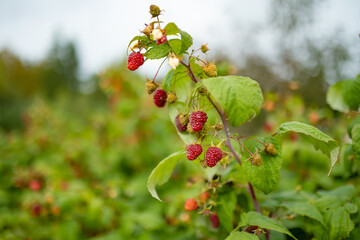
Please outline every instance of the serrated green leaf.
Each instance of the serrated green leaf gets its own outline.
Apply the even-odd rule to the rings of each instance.
[[[169,71],[165,77],[162,83],[162,86],[163,90],[168,91],[170,91],[171,87],[172,79],[174,72],[173,68],[172,70]]]
[[[204,79],[203,82],[207,89],[214,98],[216,102],[224,109],[226,115],[233,126],[238,126],[255,117],[260,111],[262,105],[263,99],[262,93],[258,83],[250,78],[238,76],[223,76],[219,77]]]
[[[169,108],[169,115],[172,122],[173,123],[175,128],[183,142],[187,145],[192,143],[196,140],[195,136],[192,135],[186,132],[182,133],[177,131],[175,120],[177,115],[179,115],[180,112],[184,113],[185,107],[185,103],[178,101],[174,103],[169,105],[168,110]]]
[[[344,206],[345,209],[351,214],[353,214],[357,212],[358,210],[358,206],[356,204],[350,203],[346,203]]]
[[[344,207],[338,207],[332,214],[330,220],[330,240],[335,240],[342,239],[348,237],[350,232],[354,229],[354,224],[350,218],[350,214],[346,211]]]
[[[255,166],[249,161],[243,161],[244,172],[246,173],[247,178],[249,182],[262,191],[267,194],[273,190],[277,183],[279,179],[280,170],[282,165],[281,146],[277,140],[273,137],[263,138],[256,138],[265,143],[269,142],[273,144],[278,153],[274,156],[268,154],[264,151],[260,152],[264,147],[261,143],[252,139],[248,139],[245,143],[245,146],[253,153],[255,153],[257,148],[262,159],[262,162],[260,166]],[[250,158],[249,152],[244,151],[244,158]]]
[[[344,101],[350,109],[354,110],[358,110],[359,109],[360,101],[360,79],[359,77],[355,79],[351,79],[343,81],[342,92],[342,94]]]
[[[217,212],[222,226],[229,232],[233,231],[233,222],[234,212],[236,204],[236,196],[235,192],[227,192],[221,194],[219,204],[217,207]]]
[[[150,175],[148,179],[147,186],[148,190],[152,196],[160,201],[162,201],[159,197],[156,191],[156,187],[157,185],[161,185],[168,181],[168,180],[171,176],[173,170],[180,159],[185,157],[187,151],[183,150],[182,150],[171,155],[161,161],[153,170]]]
[[[314,201],[313,203],[321,212],[325,213],[331,211],[335,208],[336,208],[342,204],[340,199],[339,198],[335,196],[327,195],[328,196],[324,196]]]
[[[182,44],[181,40],[177,39],[172,39],[168,41],[169,44],[173,50],[176,55],[180,55],[182,46]]]
[[[177,27],[175,23],[171,22],[167,24],[164,29],[165,30],[165,34],[168,35],[177,35],[180,31],[178,27]]]
[[[284,207],[297,214],[311,218],[316,220],[325,226],[324,220],[323,217],[320,212],[314,205],[309,203],[310,202],[296,201],[290,201],[282,204]]]
[[[344,81],[340,81],[330,87],[328,90],[326,98],[327,103],[329,104],[332,109],[342,112],[345,112],[349,110],[349,108],[345,102],[343,97],[342,90]]]
[[[166,44],[160,44],[162,45],[157,45],[151,48],[144,54],[147,59],[160,59],[169,55],[169,51],[171,50],[170,46]]]
[[[285,227],[279,222],[275,220],[257,212],[251,211],[250,212],[242,214],[239,226],[240,227],[249,226],[247,225],[253,226],[257,226],[261,228],[272,230],[287,234],[288,235],[295,239],[297,238]]]
[[[181,49],[181,53],[183,53],[187,51],[189,47],[193,44],[193,40],[192,38],[187,32],[183,31],[180,30],[181,40],[182,44]]]
[[[256,236],[256,235],[245,232],[243,232],[235,231],[231,233],[225,240],[259,240],[258,236]]]
[[[331,166],[329,172],[330,176],[331,171],[335,164],[338,158],[340,148],[337,142],[333,139],[318,129],[310,125],[304,123],[298,122],[287,122],[280,125],[278,132],[279,137],[280,136],[288,132],[295,132],[305,134],[308,138],[310,142],[314,145],[315,149],[318,149],[330,158]]]

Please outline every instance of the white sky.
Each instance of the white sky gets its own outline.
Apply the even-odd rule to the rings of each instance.
[[[197,45],[207,42],[211,49],[228,49],[237,42],[248,48],[247,38],[252,40],[251,46],[257,46],[257,50],[271,54],[272,50],[271,41],[271,32],[264,31],[258,38],[248,37],[254,34],[254,24],[265,26],[269,20],[268,11],[269,0],[183,0],[179,1],[165,0],[152,1],[144,0],[57,0],[0,0],[0,48],[7,47],[27,60],[39,60],[43,58],[53,42],[56,33],[68,40],[74,40],[78,48],[83,73],[94,73],[99,71],[109,64],[120,59],[125,55],[128,42],[134,36],[143,28],[145,23],[150,21],[149,4],[156,4],[167,11],[161,19],[165,22],[173,21],[181,28],[192,35]],[[336,28],[342,28],[352,42],[359,38],[360,26],[360,0],[329,0],[322,9],[316,20],[316,34],[321,34]],[[147,64],[149,66],[142,67],[141,72],[150,76],[156,71],[155,66],[159,63]],[[360,55],[359,44],[356,49]]]

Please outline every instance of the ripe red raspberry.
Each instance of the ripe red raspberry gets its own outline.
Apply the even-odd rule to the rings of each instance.
[[[40,190],[42,186],[40,181],[35,179],[36,180],[31,180],[29,183],[29,188],[34,191],[36,191]]]
[[[213,229],[214,228],[218,228],[220,224],[219,218],[218,217],[216,213],[214,213],[209,216]]]
[[[180,115],[178,115],[175,120],[176,127],[179,132],[185,132],[187,129],[187,124],[183,125],[182,123],[181,125],[180,119]]]
[[[210,167],[214,167],[217,163],[217,162],[221,160],[223,155],[222,152],[222,150],[216,147],[209,147],[206,152],[205,157],[207,166]]]
[[[165,34],[163,34],[161,38],[156,41],[157,46],[158,45],[163,44],[167,42],[167,38]]]
[[[184,206],[185,210],[191,212],[189,211],[193,211],[197,209],[198,207],[197,203],[195,199],[189,198],[191,199],[187,199]]]
[[[134,52],[130,54],[128,58],[128,64],[127,68],[132,71],[136,70],[137,69],[142,65],[143,65],[144,61],[144,57],[141,53],[137,52]]]
[[[187,146],[187,151],[186,155],[189,160],[194,160],[201,154],[203,150],[202,151],[202,146],[199,144],[191,144]]]
[[[208,118],[206,113],[201,111],[199,111],[191,113],[190,118],[190,123],[191,127],[194,132],[198,132],[202,130]]]
[[[167,97],[167,93],[162,89],[157,89],[154,94],[153,97],[153,101],[157,107],[161,108],[165,106]]]

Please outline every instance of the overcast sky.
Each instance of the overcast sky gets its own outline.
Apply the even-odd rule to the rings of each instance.
[[[150,19],[148,9],[150,4],[156,4],[167,11],[162,18],[164,22],[173,21],[181,28],[191,34],[197,44],[208,43],[211,48],[225,49],[240,39],[234,39],[235,34],[244,37],[240,40],[246,45],[247,34],[251,34],[254,25],[265,26],[269,20],[268,7],[270,0],[222,0],[183,0],[179,1],[165,0],[160,1],[136,0],[130,1],[114,0],[10,0],[0,0],[0,49],[4,47],[9,48],[26,60],[39,60],[43,58],[53,42],[56,33],[68,40],[74,40],[78,48],[83,73],[96,73],[109,64],[123,57],[129,40],[139,32]],[[348,36],[359,39],[358,35],[360,31],[360,0],[331,0],[326,2],[316,19],[317,34],[341,27]],[[271,54],[271,33],[266,34],[256,39],[259,50]],[[152,71],[152,64],[147,66],[140,71]],[[237,25],[237,29],[232,28]]]

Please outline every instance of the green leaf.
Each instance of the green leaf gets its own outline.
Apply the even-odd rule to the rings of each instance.
[[[275,220],[257,212],[251,211],[250,212],[242,214],[239,226],[240,227],[249,226],[247,225],[254,226],[258,226],[258,227],[276,231],[287,234],[288,235],[295,239],[296,239],[288,229],[284,227],[281,223]]]
[[[178,161],[185,156],[186,152],[185,150],[182,150],[171,155],[161,161],[157,166],[151,173],[148,180],[147,185],[148,190],[152,196],[160,201],[162,201],[159,197],[157,193],[155,188],[157,185],[161,185],[168,181],[169,178],[171,177],[172,171],[175,167]]]
[[[357,192],[357,190],[355,186],[350,184],[349,185],[345,185],[332,190],[328,191],[319,190],[317,193],[321,196],[332,196],[337,198],[343,201],[349,201],[356,196]]]
[[[332,109],[342,112],[345,112],[349,110],[349,108],[345,102],[343,97],[342,90],[344,81],[340,81],[330,87],[328,90],[326,98],[327,103],[329,104]]]
[[[238,126],[255,117],[260,111],[262,105],[263,99],[262,93],[258,83],[250,78],[238,76],[224,76],[220,77],[210,78],[203,80],[203,83],[212,96],[214,97],[216,102],[224,109],[226,115],[230,121],[233,126]]]
[[[172,70],[169,71],[165,77],[162,83],[162,86],[163,90],[168,91],[170,91],[171,87],[172,79],[174,72],[173,68]]]
[[[337,142],[333,139],[316,128],[310,125],[304,123],[296,122],[287,122],[280,125],[278,132],[279,137],[280,136],[288,132],[296,132],[304,134],[308,137],[309,141],[314,145],[315,149],[319,149],[323,153],[329,157],[331,162],[331,166],[328,174],[330,175],[331,171],[335,164],[338,158],[340,148]]]
[[[291,202],[286,202],[281,205],[285,207],[295,213],[303,216],[307,216],[308,217],[316,220],[325,226],[324,222],[323,217],[320,212],[314,205],[309,203],[310,202],[296,201],[289,201]]]
[[[183,31],[180,30],[181,40],[182,44],[181,49],[181,53],[183,53],[187,51],[189,47],[193,44],[193,40],[192,38],[187,32]]]
[[[360,77],[359,77],[355,79],[351,79],[343,81],[342,93],[343,95],[344,102],[353,110],[357,110],[359,109],[360,101]]]
[[[235,231],[231,233],[225,240],[259,240],[259,239],[256,235],[245,232],[244,232]]]
[[[177,114],[178,116],[180,112],[186,112],[184,111],[185,107],[185,103],[178,101],[172,104],[169,104],[169,108],[168,106],[170,118],[175,127],[176,130],[178,134],[182,140],[186,145],[193,143],[196,139],[196,137],[186,132],[182,133],[178,131],[177,130],[175,121]]]
[[[236,204],[236,196],[235,192],[230,191],[232,192],[223,193],[221,194],[219,204],[217,207],[217,212],[222,226],[230,233],[233,229],[233,222],[234,212]]]
[[[178,97],[178,101],[183,101],[185,102],[189,95],[189,92],[191,83],[191,79],[187,74],[185,66],[181,65],[179,65],[174,72],[171,79],[171,86],[170,90],[174,91]]]
[[[351,214],[353,214],[357,212],[358,210],[358,206],[356,204],[350,203],[346,203],[344,206],[345,209]]]
[[[177,27],[175,23],[171,22],[167,24],[164,29],[165,30],[165,34],[168,35],[178,35],[176,34],[180,32],[180,31],[178,27]]]
[[[256,138],[265,143],[269,142],[273,144],[277,151],[277,155],[273,156],[268,154],[263,151],[259,152],[265,147],[260,143],[252,139],[248,139],[245,143],[245,146],[253,153],[255,153],[257,148],[262,159],[262,162],[260,166],[255,166],[249,161],[243,161],[244,172],[246,173],[247,178],[249,182],[262,191],[267,194],[273,190],[277,183],[279,179],[280,170],[282,165],[281,146],[277,140],[273,137],[263,138]],[[249,158],[250,156],[248,152],[244,150],[244,157]]]
[[[176,55],[180,55],[182,47],[182,43],[181,40],[177,39],[172,39],[168,41],[169,44],[173,50]]]
[[[350,232],[354,229],[354,224],[350,218],[350,214],[346,211],[344,207],[339,207],[332,213],[330,221],[330,238],[331,240],[335,240],[342,239],[348,237]]]
[[[169,51],[171,50],[170,46],[166,44],[160,44],[162,45],[157,45],[149,49],[145,54],[146,58],[149,59],[160,59],[169,55]]]

